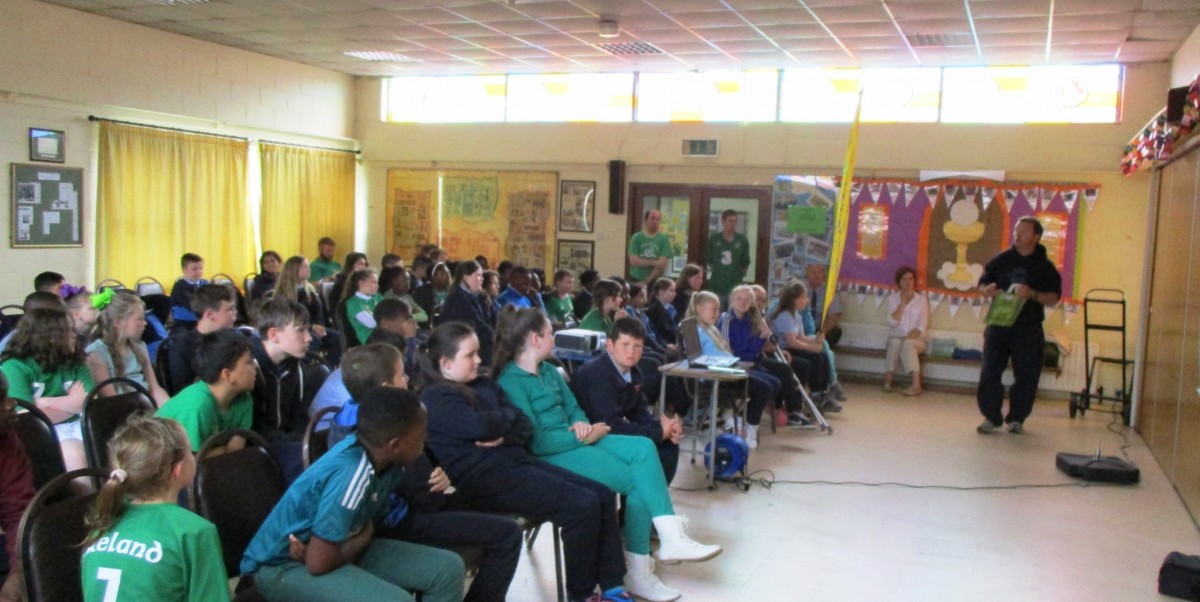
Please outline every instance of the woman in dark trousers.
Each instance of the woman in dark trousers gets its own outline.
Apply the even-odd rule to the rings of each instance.
[[[510,403],[500,388],[490,379],[479,376],[479,340],[468,325],[452,321],[435,328],[418,360],[424,385],[420,397],[428,413],[427,445],[473,510],[515,513],[550,521],[561,530],[565,554],[567,587],[571,600],[589,600],[598,584],[606,601],[631,600],[623,589],[624,565],[621,540],[615,513],[615,496],[606,486],[532,458],[525,449],[532,433],[532,424],[523,412]]]

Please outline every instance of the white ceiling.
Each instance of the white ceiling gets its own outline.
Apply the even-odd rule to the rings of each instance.
[[[1200,21],[1200,0],[41,0],[45,2],[255,52],[356,75],[404,75],[554,72],[673,71],[699,69],[826,67],[890,67],[1167,61]],[[662,53],[636,56],[610,54],[599,43],[650,43]],[[377,63],[343,55],[345,51],[391,51],[412,61]],[[620,36],[606,39],[597,34],[602,17],[619,21]]]

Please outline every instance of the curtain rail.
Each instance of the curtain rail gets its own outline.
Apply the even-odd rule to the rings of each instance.
[[[249,142],[248,138],[243,137],[205,132],[193,130],[127,121],[118,120],[89,115],[87,120],[98,122],[102,121],[112,123],[176,132],[235,140]]]
[[[276,141],[262,139],[258,142],[263,143],[285,146],[288,146],[309,149],[328,151],[352,153],[356,155],[362,154],[360,150],[334,148],[332,147],[324,147]]]

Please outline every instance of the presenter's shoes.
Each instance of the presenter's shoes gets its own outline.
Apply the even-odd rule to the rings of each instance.
[[[788,427],[807,430],[816,428],[816,424],[799,412],[793,412],[788,414],[787,423]]]
[[[848,397],[841,385],[840,382],[833,382],[829,388],[829,392],[836,401],[841,402],[847,401]]]
[[[660,537],[660,544],[657,554],[658,560],[665,564],[675,564],[681,562],[696,562],[708,560],[720,554],[723,549],[718,545],[702,544],[691,539],[686,532],[685,527],[687,523],[686,517],[679,515],[664,515],[653,518],[653,524]]]
[[[1008,423],[1008,432],[1014,434],[1023,434],[1023,422],[1019,421],[1013,421]]]
[[[921,395],[923,391],[913,388],[911,386],[901,391],[901,394],[905,396],[917,396]]]
[[[979,434],[991,434],[999,432],[1001,430],[1001,426],[994,423],[987,419],[985,419],[976,429]]]
[[[892,393],[894,390],[892,385],[888,383],[886,383],[882,385],[882,391],[885,393]]]

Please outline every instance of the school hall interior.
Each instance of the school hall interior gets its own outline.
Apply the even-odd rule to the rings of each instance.
[[[1198,290],[1190,265],[1196,256],[1197,164],[1186,142],[1175,149],[1176,160],[1123,175],[1119,167],[1126,144],[1164,109],[1169,88],[1188,86],[1200,71],[1200,7],[1190,0],[796,1],[695,2],[711,12],[802,9],[814,19],[826,14],[832,31],[860,10],[895,11],[893,29],[913,10],[950,32],[963,11],[998,14],[1027,25],[1007,47],[972,44],[968,56],[932,54],[919,66],[1013,64],[1017,42],[1041,47],[1040,63],[1121,63],[1120,118],[1114,123],[862,123],[854,176],[916,180],[921,170],[1000,170],[1010,182],[1095,184],[1100,191],[1077,245],[1076,290],[1118,289],[1129,303],[1126,347],[1105,342],[1099,352],[1137,358],[1139,375],[1132,385],[1134,429],[1125,429],[1103,403],[1083,416],[1069,417],[1069,388],[1044,388],[1023,436],[982,437],[973,431],[979,418],[969,381],[933,388],[915,399],[883,394],[868,367],[849,379],[846,411],[831,418],[833,435],[784,428],[765,434],[749,463],[759,481],[746,494],[727,484],[708,492],[703,468],[681,465],[671,496],[698,539],[721,542],[726,551],[713,563],[667,567],[661,574],[689,600],[1155,600],[1158,568],[1169,551],[1200,553],[1195,517],[1200,505],[1200,445],[1187,429],[1198,423]],[[338,252],[363,251],[375,262],[388,249],[388,171],[427,169],[557,172],[557,179],[596,182],[595,230],[560,236],[594,243],[594,267],[603,275],[624,273],[628,236],[640,226],[631,195],[634,186],[758,187],[769,190],[778,176],[840,176],[850,129],[848,122],[400,123],[383,121],[385,75],[437,75],[415,64],[354,74],[357,64],[320,58],[341,40],[331,35],[280,59],[288,25],[306,16],[309,30],[355,28],[374,11],[398,5],[429,12],[520,10],[525,1],[276,0],[198,3],[139,0],[0,0],[0,163],[29,164],[29,128],[63,131],[65,166],[83,168],[81,247],[0,248],[0,304],[19,304],[41,270],[61,271],[68,282],[91,285],[111,275],[97,272],[99,127],[88,116],[260,140],[358,151],[352,240],[339,240]],[[1141,484],[1123,487],[1081,487],[1054,468],[1055,452],[1093,453],[1126,455],[1141,468]],[[544,536],[522,559],[510,600],[554,600],[553,552]],[[688,11],[692,0],[543,3],[599,21],[603,15],[654,9],[660,20]],[[983,323],[970,311],[950,312],[948,303],[931,313],[932,330],[979,334]],[[1088,12],[1129,16],[1114,48],[1126,44],[1125,55],[1085,36],[1107,21]],[[869,328],[886,324],[882,309],[869,301],[848,303],[844,321]],[[624,211],[609,212],[609,161],[625,161]],[[846,53],[826,41],[808,60],[797,50],[798,65],[846,67]],[[680,142],[689,139],[718,139],[721,153],[711,158],[681,157]],[[257,38],[203,30],[201,23],[254,19]],[[1084,319],[1048,318],[1047,328],[1074,342],[1084,340]],[[863,65],[885,65],[887,53],[921,56],[902,45],[860,53]],[[723,65],[702,60],[696,68],[764,68],[730,50]],[[518,72],[513,66],[447,66],[445,74]],[[317,235],[279,253],[313,256]],[[207,267],[239,278],[255,264]],[[636,61],[616,69],[610,61],[579,70],[639,71]],[[1111,391],[1121,380],[1107,371],[1097,378]],[[145,233],[130,231],[120,244],[137,245]],[[15,208],[0,219],[13,232]],[[1169,33],[1145,42],[1155,27]],[[189,249],[171,249],[168,264]],[[13,189],[7,166],[0,180]]]

